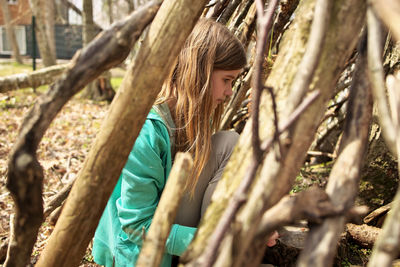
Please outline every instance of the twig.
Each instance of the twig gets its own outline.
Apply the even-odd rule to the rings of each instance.
[[[65,199],[67,198],[70,191],[76,178],[74,178],[66,185],[55,195],[49,200],[44,210],[44,219],[64,202]]]
[[[300,104],[293,112],[283,124],[279,126],[279,134],[280,134],[285,131],[292,125],[311,103],[315,101],[316,99],[320,94],[321,93],[318,90],[314,91],[308,96]],[[272,141],[271,139],[264,141],[261,146],[262,151],[266,151]]]
[[[71,160],[73,156],[72,155],[71,153],[68,157],[67,162],[66,170],[63,176],[60,178],[59,179],[61,183],[62,185],[64,180],[68,180],[68,179],[70,172]]]
[[[308,151],[307,154],[311,156],[326,156],[332,159],[336,158],[338,156],[336,155],[331,153],[318,151]]]
[[[257,42],[256,57],[254,64],[253,87],[254,91],[252,109],[253,107],[252,134],[252,139],[253,157],[256,162],[261,163],[262,157],[262,153],[260,145],[259,128],[259,107],[261,94],[263,87],[263,81],[262,72],[265,52],[266,48],[268,33],[271,28],[274,11],[278,3],[278,0],[272,0],[269,4],[267,12],[264,15],[264,5],[262,0],[257,0],[256,4],[258,20],[259,37]]]

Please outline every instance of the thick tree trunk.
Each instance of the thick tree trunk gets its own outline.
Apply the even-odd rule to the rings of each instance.
[[[20,55],[19,49],[14,30],[11,22],[12,20],[8,6],[7,0],[0,0],[0,3],[3,15],[4,23],[5,23],[6,33],[9,45],[12,50],[12,56],[18,63],[22,64],[22,59]]]
[[[82,30],[83,38],[83,46],[87,46],[95,36],[96,32],[93,19],[93,7],[92,0],[84,0],[83,3],[83,11],[82,16],[83,32]]]
[[[60,217],[43,253],[36,266],[74,266],[78,265],[94,233],[100,218],[136,138],[155,99],[161,88],[163,81],[170,71],[183,44],[199,17],[207,1],[171,0],[165,0],[152,24],[137,56],[131,65],[111,106],[108,115],[101,128],[96,138],[67,200]]]
[[[77,54],[72,61],[71,65],[61,79],[52,86],[48,92],[40,97],[22,123],[19,135],[9,159],[7,186],[12,196],[16,206],[16,215],[14,221],[14,230],[10,235],[10,242],[5,266],[26,266],[30,259],[32,249],[43,217],[41,192],[43,176],[42,168],[36,158],[37,147],[46,130],[54,118],[66,102],[89,82],[106,70],[121,63],[128,55],[132,45],[140,36],[145,26],[149,24],[158,9],[158,5],[153,5],[145,9],[135,12],[123,22],[104,32],[101,38],[96,39],[87,47]],[[104,51],[100,56],[98,50]]]
[[[285,150],[281,152],[281,161],[277,160],[275,151],[269,152],[248,196],[248,201],[242,209],[234,225],[241,230],[233,236],[235,241],[233,249],[236,252],[232,261],[236,264],[244,264],[235,258],[240,252],[248,249],[247,244],[251,241],[263,211],[277,202],[284,194],[288,193],[299,170],[303,163],[307,151],[312,141],[327,102],[332,96],[339,75],[356,44],[357,40],[354,36],[358,36],[364,23],[365,1],[357,0],[335,1],[325,43],[320,58],[320,62],[313,78],[312,89],[320,91],[320,96],[306,111],[299,119],[295,126],[287,133],[287,137],[281,140]],[[286,120],[298,102],[294,103],[286,99],[290,92],[291,85],[304,52],[308,33],[313,13],[314,1],[305,0],[300,2],[293,21],[289,29],[284,35],[283,42],[271,73],[268,77],[266,85],[276,89],[277,93],[279,118],[282,123]],[[243,177],[251,158],[250,131],[250,125],[248,122],[213,196],[213,201],[206,212],[195,239],[189,248],[183,260],[188,263],[201,255],[219,219]],[[260,133],[262,140],[273,136],[273,125],[271,105],[268,96],[264,95],[261,102],[260,113]],[[253,254],[259,255],[262,251],[257,251]]]
[[[58,65],[40,69],[40,70],[29,73],[16,74],[14,75],[4,77],[0,77],[0,93],[4,93],[8,91],[25,88],[31,87],[36,88],[43,85],[48,85],[56,81],[59,77],[66,69],[70,65],[66,64]]]
[[[55,31],[55,0],[45,0],[45,5],[44,5],[46,9],[45,16],[46,33],[47,41],[49,45],[51,55],[55,57],[55,61],[57,57],[56,52]]]
[[[113,14],[113,5],[112,0],[107,0],[108,12],[110,26],[114,21]]]
[[[52,27],[54,32],[54,25],[49,25],[50,22],[47,22],[46,17],[50,17],[50,15],[47,15],[49,11],[45,4],[46,4],[45,0],[32,0],[31,3],[32,7],[32,11],[36,19],[36,33],[37,41],[40,53],[40,57],[42,58],[43,64],[46,67],[51,66],[56,64],[56,58],[55,49],[52,48],[52,44],[56,41],[49,39],[52,37],[48,35],[50,29],[47,27]],[[54,33],[52,35],[54,38]]]
[[[111,102],[115,94],[110,82],[110,74],[107,72],[102,75],[101,78],[88,84],[88,85],[82,95],[85,99],[86,98],[99,101],[104,100]],[[95,37],[97,33],[96,26],[93,19],[93,5],[92,0],[83,0],[83,11],[82,15],[83,21],[83,46],[88,45]]]

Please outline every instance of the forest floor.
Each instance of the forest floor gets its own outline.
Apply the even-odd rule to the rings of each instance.
[[[78,94],[68,102],[54,120],[46,132],[38,148],[37,157],[44,170],[43,195],[44,204],[66,184],[76,176],[100,127],[101,122],[107,111],[109,104],[105,102],[95,102],[85,99],[81,99]],[[0,240],[4,241],[9,234],[9,219],[13,211],[13,202],[9,192],[5,187],[7,172],[8,157],[14,143],[17,138],[19,126],[37,98],[47,90],[47,85],[34,91],[30,88],[12,91],[0,95],[0,215]],[[36,261],[53,229],[53,225],[47,220],[42,224],[32,256],[32,264]],[[12,74],[31,71],[28,66],[18,65],[11,68],[9,64],[0,64],[0,77]],[[93,263],[89,248],[80,266],[97,266]],[[114,82],[114,87],[120,82],[118,78]]]

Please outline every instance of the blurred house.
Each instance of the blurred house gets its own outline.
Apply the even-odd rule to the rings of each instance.
[[[65,5],[66,1],[59,0],[55,0],[56,7],[55,14],[55,29],[56,55],[58,59],[69,59],[74,55],[76,51],[82,47],[82,25],[71,25],[69,19],[70,15],[73,11],[70,6]],[[20,54],[25,56],[32,57],[34,46],[36,49],[36,53],[37,57],[41,57],[37,45],[33,43],[32,26],[32,14],[29,2],[29,0],[7,0],[18,45],[20,50]],[[10,57],[12,53],[12,48],[9,46],[6,34],[3,12],[0,12],[0,57]]]

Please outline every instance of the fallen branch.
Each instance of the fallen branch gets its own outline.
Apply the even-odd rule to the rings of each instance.
[[[0,77],[0,93],[5,93],[5,92],[17,89],[27,88],[29,87],[36,88],[43,85],[47,85],[52,83],[56,81],[63,72],[68,68],[69,64],[65,64],[59,65],[52,66],[45,68],[29,73],[16,74],[4,77]]]
[[[370,226],[365,224],[361,225],[352,224],[348,223],[347,225],[346,223],[346,231],[352,239],[358,243],[360,245],[367,248],[372,248],[377,239],[377,238],[381,231],[381,229],[376,227]]]
[[[147,234],[136,265],[137,267],[159,266],[161,262],[164,253],[165,243],[168,237],[172,225],[175,219],[179,203],[183,195],[186,181],[191,172],[193,165],[192,159],[189,152],[183,153],[178,152],[175,158],[174,164],[172,168],[168,179],[148,232]]]
[[[56,195],[52,196],[50,200],[48,201],[44,210],[44,219],[49,215],[57,208],[61,206],[61,205],[68,196],[69,193],[75,181],[75,179],[72,179],[69,183],[64,186]]]
[[[386,215],[389,210],[390,210],[392,203],[390,203],[385,205],[384,205],[373,211],[368,214],[363,220],[363,222],[367,224],[371,224],[372,222],[377,220],[383,216]],[[374,223],[373,225],[375,225]]]
[[[151,21],[158,9],[159,4],[151,4],[142,9],[135,12],[125,20],[114,25],[95,39],[85,48],[75,55],[65,73],[50,89],[46,94],[40,96],[20,127],[19,135],[11,153],[8,169],[7,187],[10,191],[15,203],[16,214],[14,224],[14,239],[10,239],[8,255],[4,266],[26,266],[30,259],[32,249],[36,239],[39,227],[43,220],[42,191],[43,170],[36,158],[36,151],[39,143],[49,125],[67,101],[89,83],[106,70],[122,62],[128,55],[133,44],[139,37],[143,30]]]

